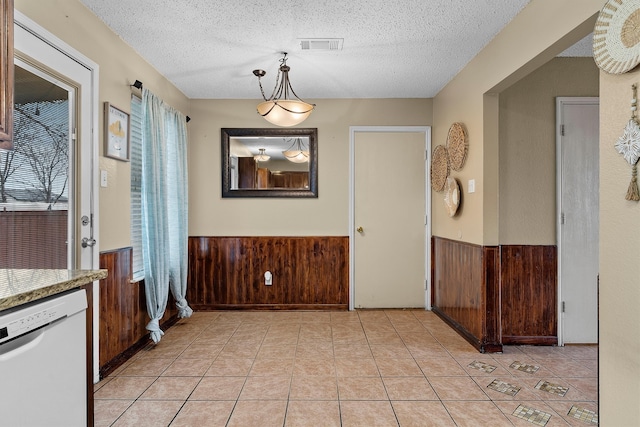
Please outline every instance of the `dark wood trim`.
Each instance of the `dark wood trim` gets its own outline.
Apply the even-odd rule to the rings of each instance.
[[[503,343],[508,336],[509,343],[543,345],[557,344],[557,246],[529,245],[502,245],[500,258],[502,311],[501,316]]]
[[[480,352],[502,352],[500,314],[499,247],[483,246],[433,236],[432,241],[432,310],[437,314]]]
[[[436,270],[437,272],[436,265],[436,237],[432,236],[430,244],[431,246],[430,250],[431,258],[431,265],[430,278],[432,286],[431,287],[431,299],[430,304],[432,308],[437,307],[436,302],[436,290],[435,286]]]
[[[479,351],[483,353],[483,347],[481,341],[476,337],[472,334],[464,327],[436,306],[432,307],[432,311],[446,323],[455,330],[460,335]]]
[[[132,267],[132,247],[126,247],[100,253],[100,268],[109,270],[107,278],[100,281],[99,348],[99,375],[103,378],[127,360],[128,356],[133,354],[149,342],[149,334],[146,328],[149,318],[147,313],[144,282],[131,283]],[[173,298],[169,295],[165,314],[160,323],[162,328],[168,327],[177,321],[177,310]]]
[[[503,344],[507,345],[546,345],[550,346],[557,345],[558,343],[557,337],[541,336],[503,336],[502,338]]]
[[[189,261],[187,299],[191,307],[202,310],[225,309],[325,309],[348,307],[349,289],[348,281],[349,255],[349,240],[347,236],[266,236],[244,237],[212,236],[190,236],[189,241]],[[271,287],[264,284],[264,274],[267,270],[272,273],[273,281]]]
[[[14,96],[14,0],[0,0],[0,149],[13,149],[13,120]]]
[[[348,310],[348,304],[211,304],[205,305],[195,304],[190,304],[193,310],[202,311],[229,310],[307,310],[311,311],[328,310]]]
[[[141,338],[131,346],[126,349],[122,352],[100,367],[99,374],[100,380],[106,377],[114,371],[138,352],[144,348],[150,343],[148,334]],[[179,321],[177,313],[169,318],[166,322],[163,322],[160,326],[162,330],[166,330],[175,324]]]
[[[485,318],[484,324],[482,346],[484,351],[489,352],[501,352],[503,343],[501,329],[502,327],[500,314],[501,312],[501,292],[500,269],[500,251],[498,246],[483,246],[482,263],[484,274],[482,287],[484,294],[483,298],[485,306],[484,314]]]
[[[501,351],[504,344],[533,345],[557,345],[557,250],[556,246],[523,245],[482,246],[436,237],[432,237],[432,305],[436,313],[481,352]]]

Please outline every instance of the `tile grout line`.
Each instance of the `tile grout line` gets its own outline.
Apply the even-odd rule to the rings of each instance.
[[[388,402],[392,410],[397,423],[400,424],[399,414],[393,404],[388,385],[384,380],[383,372],[373,351],[371,337],[372,329],[367,333],[366,324],[375,325],[383,325],[382,330],[390,326],[394,333],[400,339],[399,347],[409,353],[410,359],[420,370],[421,376],[431,388],[438,402],[442,405],[449,417],[454,420],[453,415],[431,383],[424,369],[418,362],[416,353],[411,351],[407,343],[412,343],[406,339],[418,330],[412,330],[412,326],[400,327],[404,322],[402,317],[391,316],[388,312],[381,310],[382,315],[379,319],[373,318],[363,318],[360,312],[357,312],[358,329],[364,336],[367,348],[376,367],[377,374],[376,378],[380,379],[386,397],[384,401]],[[124,416],[136,402],[142,401],[141,397],[161,378],[167,378],[174,377],[163,375],[206,331],[212,329],[216,323],[220,324],[233,323],[234,327],[233,331],[221,345],[221,350],[216,353],[193,388],[182,402],[177,412],[173,415],[172,422],[177,418],[216,360],[220,360],[221,354],[233,338],[235,334],[255,321],[238,316],[240,318],[237,322],[221,322],[223,316],[217,316],[206,322],[206,326],[198,327],[196,334],[185,343],[170,343],[177,345],[184,345],[184,348],[175,355],[168,358],[172,361],[157,374],[154,379],[114,420],[114,424]],[[575,351],[569,354],[557,353],[548,353],[558,357],[550,357],[542,352],[532,351],[527,353],[518,347],[514,347],[521,353],[506,356],[515,358],[522,357],[527,360],[533,360],[543,366],[553,375],[553,383],[567,385],[572,389],[580,391],[579,399],[571,399],[572,402],[594,403],[586,397],[586,392],[576,388],[567,376],[567,372],[561,374],[554,370],[545,367],[548,359],[557,359],[560,363],[565,360],[578,364],[586,365],[585,360],[593,360],[588,355]],[[446,337],[443,333],[438,333],[440,340],[423,320],[417,316],[415,311],[409,311],[412,322],[416,320],[421,335],[423,333],[444,349],[448,357],[465,373],[464,378],[470,378],[473,382],[484,394],[488,401],[492,402],[493,407],[506,417],[507,413],[503,412],[496,403],[501,401],[494,401],[480,382],[490,379],[491,375],[475,376],[461,365],[460,358],[466,357],[451,352],[452,346],[443,344],[441,339]],[[286,423],[292,398],[292,389],[296,363],[299,351],[307,342],[300,342],[303,332],[303,326],[308,324],[313,325],[324,324],[324,322],[313,321],[305,322],[301,317],[298,321],[298,328],[293,363],[288,383],[288,388],[283,423],[283,427]],[[339,421],[342,425],[343,409],[342,405],[344,401],[341,397],[336,354],[336,343],[334,333],[338,331],[337,325],[345,325],[344,321],[334,323],[330,318],[327,324],[330,335],[331,351],[331,357],[334,373],[331,377],[335,380],[337,396]],[[226,421],[226,426],[230,423],[242,393],[245,388],[258,359],[260,352],[264,347],[269,332],[276,323],[271,318],[267,320],[268,326],[260,338],[255,352],[251,358],[251,363],[246,374],[241,388]],[[491,356],[491,360],[495,361],[507,374],[517,382],[527,377],[516,376],[503,366],[507,357],[498,358]],[[94,393],[110,383],[114,379],[122,376],[130,366],[126,366],[97,389]],[[558,402],[568,402],[569,399],[545,401],[543,397],[540,402],[547,407],[553,408],[550,404]],[[545,380],[545,376],[534,377],[540,381]],[[237,344],[241,346],[244,341],[238,340]],[[576,376],[575,379],[592,378]],[[134,358],[130,365],[137,359],[142,360],[142,358]],[[575,355],[581,355],[580,359],[576,359]],[[507,400],[516,403],[517,399]],[[553,414],[559,414],[554,408]],[[566,419],[560,413],[560,419]],[[344,344],[349,345],[348,339]],[[482,364],[487,361],[481,359]],[[246,342],[255,342],[250,339]]]

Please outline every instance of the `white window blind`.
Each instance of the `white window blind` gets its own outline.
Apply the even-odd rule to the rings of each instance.
[[[132,268],[133,272],[133,280],[138,281],[143,280],[145,275],[142,254],[142,207],[141,203],[142,165],[142,103],[139,97],[132,95],[131,100],[131,107],[130,130],[131,134],[130,145],[131,189],[131,243],[133,250]]]

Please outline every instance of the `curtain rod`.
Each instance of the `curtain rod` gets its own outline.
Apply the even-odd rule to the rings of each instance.
[[[134,87],[141,90],[143,87],[143,83],[140,81],[136,79],[134,83],[128,86],[133,87]],[[186,116],[186,120],[187,124],[192,119],[188,116]]]

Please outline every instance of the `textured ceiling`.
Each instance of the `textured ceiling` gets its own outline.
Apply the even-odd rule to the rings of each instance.
[[[257,79],[251,71],[258,68],[268,71],[262,82],[267,96],[272,92],[282,50],[287,52],[293,89],[302,99],[325,98],[426,98],[435,96],[529,1],[523,0],[345,0],[217,0],[80,0],[94,13],[187,96],[196,99],[259,99],[260,95]],[[344,38],[343,49],[338,51],[302,51],[299,38]],[[141,76],[130,76],[131,82]]]

